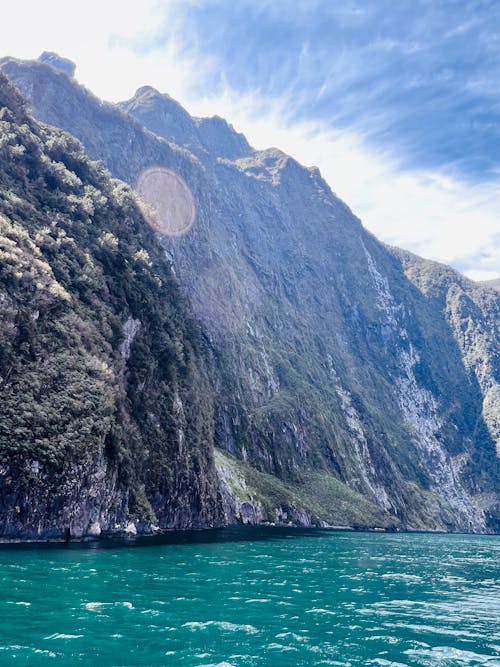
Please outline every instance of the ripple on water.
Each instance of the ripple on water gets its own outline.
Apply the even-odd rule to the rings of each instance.
[[[212,626],[228,632],[244,632],[248,634],[256,634],[259,632],[255,626],[248,624],[236,624],[231,622],[210,620],[205,622],[195,621],[190,621],[182,624],[182,626],[193,630],[203,630]]]
[[[98,613],[106,609],[114,607],[122,607],[128,609],[133,609],[134,607],[132,603],[128,601],[118,601],[114,602],[88,602],[83,604],[83,606],[86,610]]]
[[[372,660],[368,660],[367,663],[368,664],[378,665],[382,667],[409,667],[407,663],[397,662],[392,661],[380,658],[376,658]]]
[[[283,653],[294,652],[298,652],[298,648],[293,646],[286,645],[274,642],[271,643],[267,645],[268,650],[276,651],[276,650]]]
[[[326,537],[302,537],[287,541],[212,542],[142,548],[74,549],[4,552],[0,597],[4,604],[0,632],[0,664],[67,665],[110,667],[117,664],[188,664],[192,667],[249,667],[319,665],[386,667],[500,667],[500,592],[497,561],[493,558],[499,538],[368,535],[361,533],[346,536],[332,533]],[[9,569],[10,560],[22,567]],[[34,650],[49,651],[34,655]]]
[[[500,658],[496,656],[481,654],[472,651],[446,646],[437,646],[437,647],[413,649],[408,649],[404,652],[410,656],[417,658],[420,664],[427,666],[439,665],[442,667],[453,667],[477,665],[486,665],[489,667],[500,667]]]
[[[297,642],[308,642],[309,638],[303,635],[296,634],[296,633],[288,631],[289,632],[283,632],[276,634],[276,638],[279,639],[291,639]]]
[[[463,628],[452,628],[410,623],[392,623],[386,622],[384,626],[392,628],[407,630],[412,630],[421,634],[423,633],[453,636],[458,638],[462,637],[473,638],[482,638],[481,634],[468,631]]]
[[[422,577],[418,575],[407,574],[401,573],[387,573],[380,575],[382,579],[398,581],[401,581],[409,583],[419,583],[422,581]]]

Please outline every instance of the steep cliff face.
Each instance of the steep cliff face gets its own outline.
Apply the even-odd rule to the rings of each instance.
[[[224,521],[213,461],[213,411],[210,390],[200,350],[200,336],[159,243],[141,216],[132,192],[125,184],[112,179],[102,165],[89,161],[79,143],[67,133],[36,124],[27,114],[18,92],[0,75],[0,538],[38,539],[150,530],[155,526],[206,526]]]
[[[120,109],[100,102],[68,77],[43,64],[5,59],[1,67],[29,99],[36,117],[70,131],[82,141],[92,157],[104,160],[113,174],[133,184],[145,167],[164,166],[179,173],[191,187],[197,203],[197,224],[183,237],[164,240],[176,273],[206,337],[210,379],[215,401],[217,464],[226,519],[283,521],[456,530],[499,530],[499,465],[495,449],[499,420],[498,293],[473,283],[446,268],[381,245],[333,194],[316,169],[306,169],[278,150],[255,151],[221,119],[193,119],[170,98],[144,87]]]

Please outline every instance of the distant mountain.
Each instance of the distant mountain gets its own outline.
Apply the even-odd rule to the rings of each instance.
[[[176,274],[202,330],[215,412],[215,454],[224,521],[264,521],[418,529],[500,531],[500,470],[496,447],[500,440],[499,294],[445,267],[378,242],[332,192],[316,168],[307,169],[277,149],[256,151],[222,119],[194,119],[169,97],[146,86],[119,107],[102,102],[62,72],[41,62],[25,62],[7,58],[1,61],[1,68],[28,99],[33,114],[40,120],[65,129],[81,140],[92,159],[101,159],[115,176],[133,184],[146,167],[163,166],[180,174],[193,192],[197,206],[197,222],[185,236],[162,239]]]

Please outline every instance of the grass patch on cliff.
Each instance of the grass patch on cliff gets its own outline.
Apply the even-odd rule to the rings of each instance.
[[[329,525],[341,527],[368,528],[380,527],[385,528],[396,527],[400,524],[397,519],[385,513],[373,503],[328,473],[309,473],[301,483],[285,482],[270,474],[258,471],[249,465],[220,450],[216,450],[216,465],[229,472],[229,487],[231,494],[241,502],[258,503],[266,510],[270,521],[276,520],[277,512],[279,508],[288,513],[295,510],[304,512],[310,515],[314,524],[325,523]]]

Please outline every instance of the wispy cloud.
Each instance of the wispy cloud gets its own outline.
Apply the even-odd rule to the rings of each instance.
[[[0,40],[7,54],[35,58],[43,49],[55,50],[78,62],[77,77],[99,95],[112,101],[127,98],[141,85],[149,83],[177,98],[194,115],[222,114],[258,148],[276,144],[306,164],[317,164],[333,189],[380,238],[429,257],[445,261],[474,278],[500,274],[499,240],[500,106],[500,39],[495,30],[500,21],[500,6],[497,2],[464,3],[453,0],[437,3],[421,0],[410,3],[380,0],[376,3],[285,0],[242,0],[232,4],[218,0],[146,0],[141,3],[89,0],[85,5],[49,0],[12,5],[0,29]],[[23,26],[17,35],[11,26]]]

